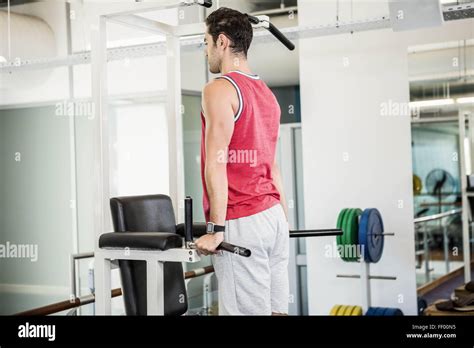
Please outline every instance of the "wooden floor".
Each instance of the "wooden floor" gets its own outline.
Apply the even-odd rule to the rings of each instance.
[[[464,283],[464,269],[460,268],[459,270],[454,271],[449,274],[438,279],[431,283],[419,288],[418,291],[418,296],[423,297],[427,302],[429,306],[426,314],[431,315],[450,315],[452,312],[440,312],[435,309],[433,305],[437,301],[450,299],[451,295],[455,289],[463,285]],[[474,279],[474,270],[471,265],[471,279]],[[466,313],[459,313],[453,312],[452,315],[466,315]],[[469,312],[469,315],[474,315],[474,312]]]

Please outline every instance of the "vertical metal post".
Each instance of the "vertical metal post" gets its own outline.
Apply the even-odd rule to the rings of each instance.
[[[109,187],[108,159],[107,96],[107,54],[106,21],[105,17],[100,16],[96,24],[92,29],[91,56],[91,65],[92,95],[94,106],[94,181],[95,185],[94,194],[94,232],[96,239],[96,243],[95,247],[96,255],[95,265],[96,269],[95,274],[97,287],[96,292],[96,307],[97,313],[102,315],[111,313],[110,294],[110,261],[101,259],[98,243],[100,235],[106,231],[107,221],[105,217],[108,211]]]
[[[466,135],[466,130],[465,126],[466,118],[470,113],[465,110],[459,110],[459,135],[460,157],[460,171],[461,181],[462,203],[462,220],[463,242],[464,275],[464,280],[467,284],[471,279],[470,241],[469,220],[469,214],[470,206],[467,194],[467,179],[465,150],[464,147]],[[469,129],[474,128],[474,124],[469,123]],[[472,138],[468,144],[471,145]],[[472,147],[471,149],[471,155],[472,153]]]
[[[446,223],[445,222],[442,226],[443,232],[443,240],[444,250],[445,266],[445,270],[446,274],[448,274],[450,269],[449,261],[450,263],[449,256],[449,241],[448,236]]]
[[[147,315],[164,315],[164,276],[163,267],[164,263],[156,260],[151,259],[146,261],[147,297]]]
[[[70,177],[71,181],[70,188],[70,207],[72,211],[72,254],[77,254],[79,251],[79,246],[80,240],[78,230],[77,184],[77,164],[76,129],[76,114],[69,116],[69,138],[70,170]],[[81,288],[80,269],[80,264],[77,265],[78,272],[76,277],[75,259],[71,258],[71,275],[73,279],[71,280],[72,288],[72,295],[79,297]],[[69,56],[72,52],[71,13],[71,4],[67,2],[65,5],[66,15],[67,45],[67,52]],[[68,66],[68,71],[69,101],[74,101],[75,96],[74,85],[74,66]],[[76,291],[76,283],[78,284],[79,292]],[[78,310],[80,314],[82,309],[79,306]]]
[[[169,153],[169,193],[172,200],[174,210],[178,221],[184,221],[184,174],[183,151],[183,142],[181,88],[180,57],[180,44],[179,37],[175,36],[171,33],[167,33],[167,111],[168,131]]]
[[[423,241],[424,255],[425,275],[425,281],[427,284],[430,280],[430,276],[429,259],[429,247],[427,231],[427,226],[426,221],[423,226]]]
[[[77,293],[76,284],[76,271],[74,254],[71,254],[70,257],[70,291],[71,289],[70,295],[70,299],[74,298],[79,297]]]
[[[203,278],[203,310],[205,311],[205,315],[209,315],[211,310],[212,304],[212,278],[215,274],[211,273],[206,275]]]
[[[108,210],[105,201],[108,196],[108,139],[107,135],[108,131],[107,124],[107,78],[106,21],[105,17],[100,16],[97,25],[93,27],[91,57],[92,89],[92,93],[94,105],[94,143],[95,147],[94,156],[94,176],[96,186],[95,193],[95,228],[97,240],[100,235],[104,232],[105,212]]]
[[[474,243],[474,238],[471,239],[471,231],[473,220],[472,212],[469,199],[467,200],[468,206],[467,213],[468,219],[467,217],[468,222],[466,231],[465,233],[463,229],[463,250],[465,269],[465,284],[472,280],[471,273],[471,245],[473,241]],[[473,174],[472,172],[474,164],[474,106],[470,106],[468,110],[463,110],[464,114],[468,118],[470,147],[470,154],[471,172],[465,174],[466,182],[466,189],[467,187],[467,175]]]
[[[296,228],[297,216],[296,212],[295,175],[294,171],[295,167],[293,129],[293,125],[280,125],[280,137],[279,141],[280,149],[280,161],[279,165],[280,169],[288,207],[288,221],[291,228]],[[289,242],[290,249],[289,262],[289,277],[290,287],[289,310],[289,315],[301,315],[301,297],[300,288],[301,284],[299,273],[300,266],[297,264],[298,244],[298,239],[292,237]]]
[[[101,252],[95,254],[95,287],[95,300],[96,298],[95,306],[95,310],[98,315],[111,315],[111,261],[108,259],[104,259]]]
[[[370,264],[364,261],[363,257],[361,257],[361,262],[360,260],[361,268],[361,274],[360,278],[361,282],[362,307],[364,310],[365,313],[371,305],[371,296],[370,277],[369,279],[370,273]]]

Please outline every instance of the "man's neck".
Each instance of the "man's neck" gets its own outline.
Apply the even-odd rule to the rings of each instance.
[[[235,56],[237,57],[235,57],[225,62],[224,61],[221,70],[222,74],[224,75],[230,72],[235,71],[239,71],[248,74],[252,74],[252,73],[248,65],[248,61],[244,58]]]

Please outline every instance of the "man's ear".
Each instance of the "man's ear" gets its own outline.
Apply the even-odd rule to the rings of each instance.
[[[229,42],[229,40],[226,35],[222,34],[221,33],[218,37],[217,42],[218,43],[216,43],[218,47],[221,46],[224,48],[226,48],[228,46]]]

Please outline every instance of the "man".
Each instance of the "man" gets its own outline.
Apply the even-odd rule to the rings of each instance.
[[[206,19],[207,30],[205,36],[206,50],[210,71],[221,76],[207,84],[203,91],[202,122],[201,169],[204,192],[204,209],[209,233],[196,241],[198,250],[205,255],[213,254],[213,262],[218,281],[219,293],[219,315],[284,315],[288,313],[288,297],[289,293],[288,272],[289,236],[287,212],[279,169],[276,162],[276,153],[281,111],[275,96],[259,77],[251,73],[247,60],[247,53],[253,38],[253,29],[246,15],[228,8],[220,8]],[[231,253],[216,253],[216,247],[223,241],[248,248],[253,254],[247,258]]]

